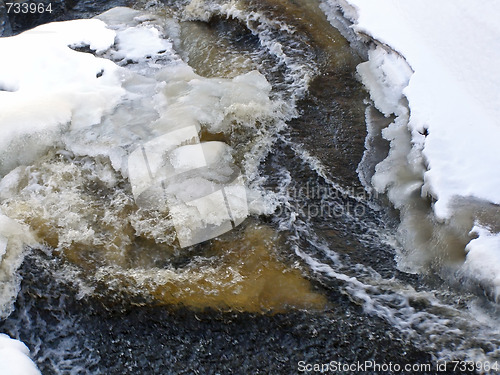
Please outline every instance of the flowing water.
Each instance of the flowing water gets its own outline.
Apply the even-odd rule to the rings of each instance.
[[[399,270],[396,259],[403,256],[394,235],[400,219],[384,197],[371,196],[359,181],[357,170],[365,149],[367,95],[354,73],[367,52],[358,44],[353,47],[329,22],[318,1],[263,0],[217,1],[182,1],[118,3],[112,5],[133,5],[141,16],[133,22],[126,11],[98,16],[121,33],[144,21],[161,31],[169,43],[159,57],[131,61],[120,57],[119,46],[104,55],[128,71],[123,86],[131,96],[96,125],[67,131],[61,141],[9,173],[2,184],[0,207],[4,214],[30,228],[42,246],[31,246],[3,298],[21,282],[14,308],[5,302],[1,330],[27,343],[42,374],[214,373],[298,373],[298,362],[315,363],[369,361],[434,365],[446,360],[498,361],[500,338],[496,304],[478,291],[460,287],[459,276],[446,278],[432,269],[413,275]],[[229,153],[202,177],[209,181],[223,181],[237,169],[245,181],[249,215],[239,226],[213,239],[184,248],[176,238],[175,225],[167,207],[142,198],[132,183],[135,170],[122,164],[138,144],[149,144],[176,124],[191,122],[198,122],[200,142],[225,144]],[[63,17],[90,17],[102,11],[83,2]],[[388,144],[373,138],[372,165],[386,157]],[[175,189],[205,189],[197,180],[189,179]]]

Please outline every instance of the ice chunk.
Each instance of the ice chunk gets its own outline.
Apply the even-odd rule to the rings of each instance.
[[[189,143],[199,143],[197,127],[193,126],[187,127],[175,130],[154,139],[133,151],[128,158],[128,173],[135,199],[152,184],[155,182],[169,177],[181,172],[175,170],[175,166],[170,164],[167,159],[169,152],[182,144]],[[198,161],[203,154],[201,147],[199,150]],[[201,166],[205,165],[204,161],[201,161]]]
[[[233,221],[235,226],[237,226],[243,222],[249,214],[248,204],[247,200],[246,189],[244,182],[243,176],[238,176],[232,183],[227,185],[224,189],[224,191],[232,221]]]
[[[204,149],[202,145],[184,145],[186,146],[181,146],[172,151],[169,156],[169,161],[175,170],[177,174],[189,171],[194,169],[203,167],[207,165],[204,153]]]
[[[413,72],[406,61],[402,57],[387,51],[382,46],[378,46],[369,52],[369,61],[358,65],[357,69],[361,76],[363,84],[368,88],[370,95],[376,106],[384,115],[388,116],[392,114],[401,114],[400,103],[403,97],[403,91],[407,86]]]
[[[173,206],[170,211],[181,247],[190,246],[218,236],[231,230],[232,228],[230,215],[225,204],[223,191],[219,190],[213,193],[177,206]]]
[[[477,225],[472,229],[471,234],[475,234],[479,237],[470,241],[466,248],[467,252],[467,257],[463,267],[467,273],[487,287],[493,286],[494,296],[497,301],[500,299],[500,274],[498,270],[500,263],[500,233],[492,234],[488,228]]]
[[[234,227],[242,223],[248,215],[248,207],[246,195],[246,190],[243,179],[240,175],[239,177],[230,184],[212,193],[176,206],[171,207],[170,211],[181,247],[187,247],[207,240],[218,236],[229,231]]]
[[[129,177],[137,204],[156,209],[168,209],[174,225],[181,247],[189,246],[218,236],[230,230],[235,226],[241,224],[248,214],[244,181],[232,165],[231,148],[223,142],[211,142],[199,143],[197,128],[193,126],[175,130],[152,140],[132,152],[129,157]],[[232,181],[226,180],[233,177]]]

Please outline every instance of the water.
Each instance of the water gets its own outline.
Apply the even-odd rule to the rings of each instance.
[[[436,365],[438,361],[463,359],[486,362],[500,360],[497,305],[473,289],[463,289],[452,275],[445,283],[440,275],[430,271],[412,275],[399,269],[396,260],[403,255],[394,235],[400,219],[383,197],[372,196],[359,181],[357,169],[364,153],[366,132],[365,115],[367,95],[354,73],[365,52],[351,45],[330,23],[316,1],[300,4],[283,0],[263,1],[135,3],[135,7],[153,12],[173,44],[171,54],[153,63],[116,61],[133,72],[125,87],[138,95],[96,126],[65,135],[65,147],[51,149],[12,177],[11,189],[1,197],[2,212],[30,226],[45,245],[30,248],[18,273],[22,280],[14,311],[1,324],[1,330],[27,343],[42,374],[204,373],[297,373],[299,361],[318,363],[368,361]],[[140,139],[147,141],[165,133],[164,122],[173,119],[183,122],[188,114],[179,103],[176,112],[161,106],[163,96],[177,103],[178,91],[196,72],[200,85],[184,100],[199,107],[210,118],[200,132],[201,141],[219,141],[230,145],[234,164],[244,174],[248,188],[250,217],[235,229],[212,240],[183,249],[179,246],[170,216],[161,207],[141,206],[136,202],[121,159]],[[237,90],[245,84],[243,103],[251,98],[260,105],[247,112],[235,95],[227,99],[237,109],[232,112],[217,106],[203,90]],[[157,72],[179,60],[187,61],[195,73],[182,70]],[[383,158],[388,146],[375,139],[375,159]],[[157,82],[176,78],[177,86],[158,91]],[[269,82],[269,91],[264,84],[251,95],[249,87],[261,77]],[[94,8],[73,9],[73,16],[93,16]],[[257,69],[260,73],[247,81],[242,77]]]

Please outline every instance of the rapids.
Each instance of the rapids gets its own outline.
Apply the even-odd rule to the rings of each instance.
[[[1,106],[0,127],[16,122],[28,124],[6,132],[2,140],[0,195],[0,314],[0,330],[26,343],[43,374],[205,373],[296,373],[298,361],[317,363],[366,361],[431,364],[446,360],[500,361],[497,304],[472,288],[462,288],[456,278],[447,279],[434,272],[407,273],[400,258],[405,254],[395,234],[401,220],[385,195],[379,196],[367,185],[377,164],[386,158],[390,145],[376,133],[391,121],[375,111],[355,69],[368,57],[368,47],[348,32],[349,21],[322,1],[250,0],[134,1],[133,8],[96,9],[85,1],[58,19],[96,17],[84,27],[85,37],[48,24],[11,38],[23,38],[28,52],[45,32],[54,34],[54,43],[38,50],[44,61],[28,80],[23,70],[9,77],[12,89],[0,91],[1,95],[19,107]],[[58,51],[75,62],[67,72],[51,48],[59,42]],[[34,112],[20,116],[15,109],[24,106],[29,99]],[[41,103],[59,103],[50,111],[36,112]],[[437,263],[405,258],[407,262],[420,262],[430,270]],[[115,33],[108,42],[101,39],[105,27]],[[404,228],[418,228],[418,217]],[[47,82],[35,79],[43,70]],[[16,102],[13,93],[28,95]],[[40,122],[35,132],[29,125],[36,120]]]

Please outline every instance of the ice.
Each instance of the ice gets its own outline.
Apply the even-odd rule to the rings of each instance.
[[[407,86],[413,72],[406,62],[402,57],[386,51],[383,47],[379,46],[369,52],[369,60],[359,65],[357,69],[361,76],[363,84],[368,88],[370,95],[376,106],[384,115],[388,116],[392,114],[401,115],[405,110],[404,106],[400,103],[403,97],[403,91]]]
[[[427,0],[416,2],[349,0],[358,10],[359,15],[354,27],[357,31],[371,35],[401,54],[415,72],[403,92],[409,102],[411,113],[409,125],[411,130],[427,129],[428,134],[422,151],[428,163],[428,170],[425,175],[426,188],[437,198],[435,213],[440,218],[446,218],[453,214],[449,211],[450,203],[456,196],[472,196],[498,204],[500,200],[500,175],[499,171],[500,155],[497,151],[500,128],[498,120],[500,113],[500,93],[498,89],[500,82],[500,71],[496,68],[500,57],[500,30],[497,26],[500,4],[493,1],[482,2],[480,6],[474,1],[442,1],[438,3]],[[383,93],[389,99],[401,91],[401,85],[393,85],[394,93]],[[400,73],[403,77],[406,73],[400,68]],[[371,58],[369,63],[377,63]]]
[[[157,108],[161,117],[155,123],[156,130],[165,132],[135,149],[128,158],[128,174],[136,201],[141,207],[167,209],[171,215],[180,245],[184,247],[216,237],[238,225],[248,216],[245,184],[233,162],[231,147],[221,141],[200,142],[199,131],[203,128],[212,133],[230,133],[235,125],[252,126],[260,119],[264,121],[274,111],[274,105],[269,97],[271,86],[261,74],[255,71],[231,79],[204,78],[195,74],[191,68],[181,62],[164,69],[157,74],[157,79],[165,83],[162,92],[165,98]]]
[[[27,216],[41,214],[43,221],[57,220],[59,227],[57,241],[50,246],[64,248],[78,242],[91,246],[99,241],[99,229],[83,215],[70,210],[88,206],[88,197],[76,189],[61,190],[71,182],[84,180],[80,167],[112,190],[120,183],[130,184],[136,208],[167,213],[172,217],[179,241],[186,246],[218,235],[240,224],[249,215],[243,166],[256,168],[260,163],[254,155],[246,156],[242,150],[252,147],[252,137],[262,137],[282,114],[283,102],[271,99],[271,86],[260,72],[253,71],[227,79],[201,77],[178,56],[167,33],[173,32],[177,38],[174,19],[165,27],[162,17],[125,8],[115,8],[91,20],[48,24],[11,38],[0,39],[0,46],[7,56],[1,63],[0,86],[10,91],[0,91],[0,124],[4,135],[0,140],[0,205],[10,210],[8,215],[30,222]],[[233,142],[239,148],[238,163],[234,159],[235,150],[228,143],[236,127],[246,127]],[[200,142],[210,133],[226,141]],[[33,176],[32,171],[41,168],[50,172],[51,176]],[[86,159],[84,167],[58,161]],[[31,202],[32,211],[23,210],[23,198]],[[94,53],[78,52],[76,47],[89,47]],[[50,167],[44,163],[44,157],[49,159],[55,155]],[[57,199],[54,195],[54,185],[61,189]],[[9,236],[7,250],[16,244]],[[120,220],[109,213],[106,221]],[[26,185],[20,183],[26,176],[30,176]],[[54,202],[67,202],[66,208]],[[10,288],[9,296],[15,294],[15,288]],[[189,229],[191,240],[184,234]]]
[[[493,288],[498,297],[500,270],[500,243],[498,239],[498,218],[494,213],[500,202],[500,155],[498,148],[500,137],[500,71],[497,64],[500,59],[500,29],[498,25],[500,3],[494,1],[450,0],[438,1],[424,0],[416,2],[391,0],[372,1],[368,0],[327,0],[324,9],[333,9],[336,3],[345,11],[344,16],[354,23],[352,28],[362,40],[373,39],[375,44],[369,53],[369,61],[360,65],[358,71],[377,109],[386,116],[395,116],[395,120],[381,133],[391,144],[388,157],[378,164],[371,182],[378,191],[386,191],[394,205],[402,210],[402,220],[407,223],[416,212],[411,206],[416,204],[415,197],[432,196],[434,219],[427,223],[434,227],[443,224],[463,236],[470,230],[464,267],[469,276]],[[405,239],[410,247],[419,247],[417,239],[420,228],[405,225],[405,232],[415,234]],[[476,202],[481,202],[481,210],[474,209]],[[491,213],[479,220],[481,212]],[[474,233],[478,238],[470,240]]]
[[[13,37],[0,39],[0,129],[0,319],[10,314],[20,286],[19,268],[28,249],[47,245],[62,254],[82,259],[86,250],[94,252],[91,257],[117,268],[134,263],[127,250],[138,239],[144,238],[171,249],[188,246],[217,236],[241,224],[250,213],[271,212],[276,202],[262,199],[264,192],[251,185],[263,158],[276,139],[272,136],[282,128],[290,106],[278,97],[264,75],[255,70],[228,78],[207,78],[197,74],[174,49],[171,34],[176,38],[180,36],[176,20],[119,7],[91,20],[70,21],[45,25]]]
[[[236,77],[232,80],[215,78],[209,79],[203,79],[192,72],[191,68],[180,65],[171,69],[167,69],[163,72],[159,73],[158,77],[164,80],[167,84],[164,93],[169,104],[162,116],[162,120],[168,128],[179,124],[192,123],[204,124],[210,132],[227,132],[231,130],[231,120],[236,120],[240,125],[253,124],[256,119],[267,117],[275,108],[269,97],[272,88],[263,75],[256,71],[251,72]]]
[[[2,375],[40,375],[40,372],[32,361],[29,356],[29,350],[25,344],[20,341],[12,339],[8,336],[6,334],[0,333],[0,367]]]
[[[35,160],[50,147],[60,143],[62,133],[70,128],[88,127],[99,122],[103,115],[111,110],[121,98],[123,91],[115,74],[117,66],[110,61],[72,50],[69,46],[87,46],[100,52],[114,43],[114,32],[108,29],[101,20],[80,20],[75,21],[43,25],[14,37],[0,38],[0,49],[2,53],[0,64],[0,87],[7,88],[7,91],[0,91],[0,123],[2,134],[0,141],[0,177],[18,165],[30,163]]]
[[[232,164],[231,148],[223,142],[213,141],[200,143],[197,126],[189,126],[174,130],[142,145],[130,154],[128,164],[128,173],[136,203],[145,208],[168,209],[174,225],[179,243],[183,248],[218,236],[229,231],[235,226],[241,224],[248,214],[244,181],[238,173],[236,177],[232,176],[239,171]],[[226,169],[229,173],[225,174]]]
[[[500,263],[500,234],[492,234],[488,228],[477,225],[471,230],[472,234],[476,234],[478,237],[470,242],[467,246],[468,255],[465,262],[464,267],[468,274],[475,275],[475,278],[481,282],[485,287],[493,286],[493,291],[495,300],[500,301],[500,274],[498,270]]]
[[[220,186],[211,186],[213,193],[208,193],[206,188],[202,186],[209,181],[200,181],[196,194],[199,198],[190,200],[185,196],[181,199],[181,203],[176,205],[173,202],[170,207],[170,211],[181,247],[184,247],[196,244],[218,236],[229,231],[243,222],[249,214],[246,191],[243,177],[240,175],[232,181]]]
[[[224,189],[225,198],[227,202],[226,206],[228,207],[231,218],[235,226],[237,226],[242,223],[249,214],[249,205],[247,202],[247,194],[243,177],[239,175],[231,184],[227,185]]]
[[[165,157],[172,150],[184,143],[189,142],[199,143],[198,132],[196,126],[189,126],[168,133],[154,139],[141,146],[132,152],[128,159],[128,173],[134,195],[136,199],[144,191],[156,180],[166,179],[181,171],[175,172],[175,166],[171,165]],[[204,160],[200,166],[205,165]],[[201,148],[198,152],[202,153]]]
[[[172,206],[170,211],[172,216],[177,233],[177,236],[181,247],[189,246],[218,236],[231,230],[232,228],[230,219],[230,215],[225,204],[224,196],[222,190],[218,190],[212,193],[176,206]]]

